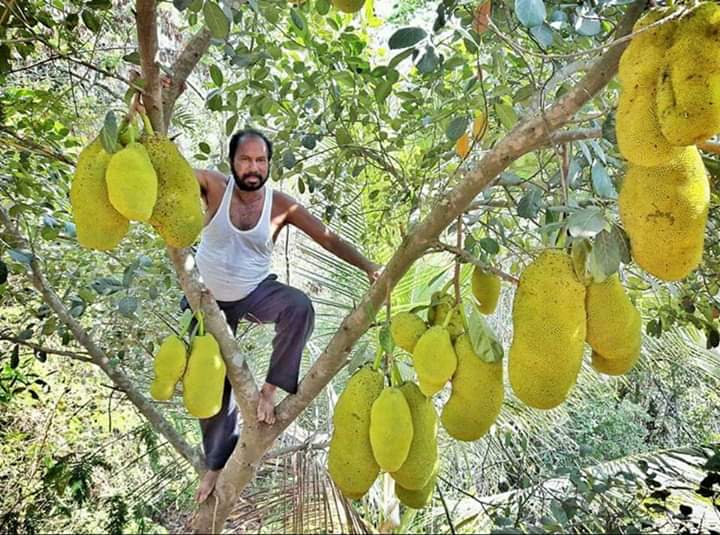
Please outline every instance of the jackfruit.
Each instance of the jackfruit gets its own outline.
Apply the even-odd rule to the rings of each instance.
[[[346,13],[354,13],[358,11],[363,7],[365,0],[331,0],[334,7],[337,9]]]
[[[226,366],[217,342],[210,333],[202,335],[197,335],[193,338],[191,354],[188,360],[185,374],[183,378],[183,395],[185,407],[192,416],[199,418],[210,418],[219,412],[221,408],[226,372]]]
[[[156,174],[145,147],[139,143],[130,143],[124,148],[113,154],[108,165],[105,176],[107,184],[109,199],[115,209],[128,219],[146,222],[150,219],[157,197],[158,182]]]
[[[415,314],[408,312],[401,312],[393,316],[390,325],[390,331],[396,345],[408,352],[412,353],[416,343],[422,335],[427,329],[425,322]]]
[[[673,37],[678,23],[673,19],[659,26],[643,32],[635,36],[621,57],[618,71],[622,89],[619,99],[616,117],[616,134],[619,150],[628,161],[640,165],[651,166],[664,164],[679,156],[681,148],[672,146],[662,133],[658,117],[656,99],[658,77],[663,68],[667,53],[671,46]],[[636,24],[633,31],[635,32],[672,14],[674,8],[659,8],[648,11]]]
[[[83,247],[100,250],[110,250],[117,246],[129,229],[129,221],[117,211],[109,201],[105,176],[106,169],[111,157],[103,148],[99,136],[80,152],[70,191],[70,200],[78,241]]]
[[[387,472],[393,472],[399,469],[407,458],[413,435],[412,416],[407,402],[402,392],[399,388],[390,387],[383,390],[372,406],[370,424],[370,440],[374,456],[381,469]]]
[[[586,301],[587,323],[587,341],[592,348],[594,353],[600,355],[603,360],[612,361],[613,365],[617,364],[620,370],[623,366],[619,363],[635,363],[640,353],[641,345],[641,316],[630,300],[616,274],[601,283],[594,283],[588,286]]]
[[[431,396],[443,388],[445,384],[453,375],[457,366],[457,360],[448,331],[441,326],[436,325],[428,329],[417,342],[413,352],[413,362],[420,384],[420,388],[425,395]]]
[[[709,183],[700,154],[695,147],[687,147],[679,158],[670,165],[648,168],[629,164],[618,199],[620,216],[630,240],[633,258],[644,270],[661,279],[668,281],[680,280],[688,275],[700,262],[703,250],[704,232],[709,206]]]
[[[418,490],[410,490],[403,487],[396,483],[395,488],[396,495],[400,501],[402,503],[408,507],[416,509],[422,509],[430,502],[435,486],[439,470],[439,460],[437,460],[434,466],[432,474],[429,480],[425,486]]]
[[[357,371],[349,380],[337,402],[333,416],[333,432],[329,446],[328,469],[332,479],[344,495],[353,499],[360,499],[369,489],[379,473],[379,467],[374,457],[370,440],[370,430],[371,412],[373,404],[383,390],[383,376],[368,365]]]
[[[203,227],[203,218],[200,189],[193,170],[172,141],[159,133],[142,138],[142,142],[146,149],[157,175],[158,185],[158,197],[149,222],[168,245],[177,248],[188,247],[193,244]]]
[[[457,369],[452,379],[452,394],[442,410],[441,422],[450,436],[462,441],[476,441],[485,434],[496,420],[500,412],[504,397],[502,362],[488,363],[483,361],[474,351],[468,335],[461,335],[454,344],[458,360]]]
[[[607,375],[616,376],[623,375],[630,371],[635,365],[639,359],[640,352],[637,353],[634,358],[628,359],[608,359],[604,358],[595,352],[592,352],[591,364],[594,369],[599,372]]]
[[[431,325],[443,325],[445,321],[448,312],[452,307],[453,311],[452,316],[447,326],[447,329],[453,339],[465,331],[464,323],[460,307],[454,307],[455,300],[451,295],[441,292],[434,292],[431,297],[431,304],[428,310],[428,323]]]
[[[513,310],[513,338],[509,354],[509,376],[511,385],[516,396],[529,406],[540,409],[551,409],[563,402],[574,384],[581,366],[584,342],[586,335],[585,286],[576,278],[570,257],[561,251],[543,251],[523,272],[515,296]]]
[[[182,378],[186,365],[186,350],[185,345],[181,339],[174,335],[166,337],[155,355],[154,364],[154,378],[150,388],[151,397],[156,400],[169,400],[172,396],[175,390],[176,383]]]
[[[437,450],[437,414],[431,400],[425,397],[415,383],[407,382],[399,387],[406,399],[412,416],[413,430],[413,438],[406,460],[399,470],[390,474],[397,484],[409,490],[419,490],[424,488],[430,479],[438,457]]]
[[[708,139],[720,130],[720,6],[712,2],[707,2],[699,5],[680,20],[673,45],[668,51],[665,66],[659,76],[657,98],[658,116],[662,132],[672,145],[691,145]]]
[[[500,293],[501,282],[499,277],[493,273],[487,272],[476,266],[473,271],[471,283],[472,293],[479,304],[478,309],[485,314],[491,314],[495,311],[498,301]]]
[[[455,146],[455,150],[458,156],[463,159],[467,157],[470,152],[470,141],[469,137],[466,132],[460,136],[457,140]]]

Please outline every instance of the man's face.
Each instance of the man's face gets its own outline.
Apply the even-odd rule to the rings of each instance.
[[[255,191],[259,189],[264,185],[268,178],[269,170],[269,165],[267,147],[264,141],[260,138],[253,136],[248,136],[243,138],[237,147],[234,157],[232,167],[232,171],[237,187],[243,191]]]

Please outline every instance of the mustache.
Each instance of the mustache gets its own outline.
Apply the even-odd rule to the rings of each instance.
[[[260,181],[264,180],[263,179],[259,174],[253,173],[246,173],[240,176],[241,181],[251,177],[255,177],[256,178]]]

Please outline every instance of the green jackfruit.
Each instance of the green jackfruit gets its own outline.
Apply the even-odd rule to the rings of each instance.
[[[437,447],[437,414],[431,400],[425,397],[416,384],[407,382],[399,387],[406,399],[412,416],[413,430],[413,438],[407,458],[399,470],[390,474],[396,483],[408,490],[419,490],[426,486],[432,475],[435,464],[438,458]]]
[[[453,375],[457,366],[457,358],[454,351],[448,330],[436,325],[427,330],[418,341],[413,352],[413,362],[420,384],[420,388],[425,395],[431,396],[443,388]]]
[[[399,469],[407,458],[413,435],[412,416],[407,402],[400,388],[385,388],[372,405],[370,425],[370,440],[374,456],[381,469],[387,472],[393,472]]]
[[[175,390],[176,383],[182,378],[186,365],[186,350],[185,345],[181,339],[174,335],[166,337],[155,355],[154,364],[154,370],[155,376],[151,385],[150,390],[151,396],[156,400],[169,400],[172,396]]]
[[[630,371],[635,365],[639,359],[640,353],[639,351],[634,358],[626,360],[627,359],[606,359],[593,351],[591,359],[591,366],[597,371],[606,375],[616,376],[623,375]]]
[[[425,323],[418,315],[408,312],[401,312],[394,315],[390,324],[390,331],[396,345],[408,352],[412,353],[416,343],[422,335],[428,329]]]
[[[76,169],[70,190],[70,199],[77,237],[79,242],[83,247],[100,250],[110,250],[117,246],[128,230],[129,226],[128,219],[121,215],[112,205],[109,200],[105,178],[106,169],[111,157],[103,148],[100,139],[96,138],[93,142],[83,149],[79,155]]]
[[[544,251],[523,272],[515,296],[513,310],[513,339],[509,354],[509,376],[511,385],[516,396],[529,406],[540,409],[552,409],[564,401],[575,382],[581,366],[586,332],[585,286],[577,280],[570,257],[565,253],[557,251]]]
[[[178,248],[188,247],[194,243],[203,227],[203,218],[200,188],[192,168],[179,151],[176,145],[166,137],[159,134],[143,137],[142,142],[146,149],[157,175],[158,185],[158,197],[149,222],[168,245]]]
[[[618,199],[619,211],[625,229],[630,239],[632,254],[635,260],[644,270],[661,279],[668,281],[680,280],[688,275],[700,262],[703,250],[704,232],[709,206],[709,183],[701,156],[695,147],[688,147],[683,151],[683,155],[671,165],[651,168],[629,165]]]
[[[330,0],[335,8],[346,13],[354,13],[359,11],[363,6],[366,0]]]
[[[445,321],[448,311],[453,310],[452,316],[447,326],[447,330],[453,339],[465,331],[464,321],[459,307],[453,308],[456,300],[449,294],[445,294],[441,292],[434,292],[431,297],[431,305],[428,311],[428,322],[431,326],[436,325],[443,325]]]
[[[442,411],[441,422],[450,436],[463,441],[476,441],[485,434],[496,420],[502,407],[504,395],[502,362],[486,363],[474,352],[469,336],[461,335],[454,344],[458,360],[457,369],[452,379],[452,394]]]
[[[496,309],[500,293],[501,283],[500,278],[494,274],[483,270],[476,266],[473,271],[471,283],[472,292],[479,305],[479,310],[484,314],[492,314]]]
[[[416,509],[422,509],[430,502],[435,486],[439,470],[439,460],[437,460],[433,469],[432,475],[427,483],[422,489],[416,490],[410,490],[403,487],[396,483],[395,488],[396,495],[400,501],[402,503],[408,507]]]
[[[383,376],[368,365],[357,371],[349,380],[337,402],[333,416],[333,432],[329,446],[328,463],[329,474],[337,486],[345,496],[354,499],[360,499],[372,485],[379,472],[379,467],[374,457],[370,440],[370,430],[371,412],[373,404],[383,390]]]
[[[662,132],[672,145],[690,145],[706,140],[720,131],[720,6],[713,2],[707,2],[699,5],[680,20],[672,47],[668,51],[665,66],[659,76],[657,98],[658,116]]]
[[[146,222],[150,219],[157,199],[158,179],[145,147],[139,143],[131,143],[111,156],[106,172],[106,179],[109,199],[115,209],[128,219]]]
[[[621,57],[619,68],[619,77],[622,87],[616,115],[616,135],[620,152],[629,161],[638,165],[651,166],[665,164],[678,156],[681,148],[672,146],[662,133],[658,116],[656,100],[658,77],[663,68],[677,25],[674,19],[635,36]],[[659,8],[648,11],[636,24],[634,28],[635,32],[666,17],[672,13],[672,8]]]
[[[196,335],[193,340],[191,353],[187,363],[187,367],[183,380],[183,394],[185,407],[192,416],[199,418],[210,418],[219,412],[221,407],[226,373],[226,366],[217,342],[210,333],[203,335]]]
[[[641,316],[628,297],[617,275],[613,275],[603,282],[591,284],[587,289],[586,305],[587,317],[587,341],[592,348],[594,353],[601,355],[603,360],[613,361],[620,369],[625,367],[619,363],[635,363],[638,359],[641,347]]]

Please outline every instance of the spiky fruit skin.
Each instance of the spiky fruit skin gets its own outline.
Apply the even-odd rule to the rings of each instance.
[[[624,359],[607,359],[594,352],[593,351],[591,359],[591,364],[594,369],[600,373],[612,376],[619,376],[628,373],[635,365],[639,359],[640,353],[637,353],[634,358],[626,360]]]
[[[454,307],[455,301],[453,297],[449,294],[444,294],[441,292],[434,292],[431,297],[431,305],[428,311],[428,323],[431,325],[443,325],[448,312]],[[465,329],[463,319],[459,308],[455,307],[451,318],[447,326],[447,329],[453,339],[460,335]]]
[[[150,218],[157,199],[158,180],[156,174],[145,147],[139,143],[131,143],[111,156],[106,172],[106,178],[109,201],[126,219],[147,222]]]
[[[360,499],[372,485],[379,472],[379,466],[374,457],[370,440],[370,432],[371,412],[373,404],[383,390],[383,376],[368,365],[357,371],[349,380],[337,402],[333,416],[333,432],[329,446],[328,465],[329,473],[336,485],[345,496],[354,499]]]
[[[103,148],[100,139],[96,139],[81,151],[70,189],[70,199],[73,218],[79,243],[84,247],[99,250],[110,250],[117,246],[129,229],[129,221],[113,207],[109,200],[105,176],[106,170],[111,157]]]
[[[565,400],[576,381],[581,365],[586,331],[585,286],[576,278],[570,257],[563,252],[545,251],[523,271],[515,296],[513,310],[513,339],[509,354],[509,376],[511,385],[516,396],[529,406],[540,409],[552,409]]]
[[[651,168],[629,165],[618,199],[620,215],[625,229],[630,239],[632,254],[635,260],[643,269],[662,280],[675,281],[686,277],[701,261],[704,241],[704,231],[707,220],[710,195],[709,183],[701,156],[695,147],[687,147],[680,158],[671,165]]]
[[[674,145],[691,145],[710,138],[720,130],[720,6],[713,2],[707,2],[699,5],[679,21],[673,45],[668,51],[666,64],[659,77],[657,99],[658,116],[663,135]]]
[[[473,271],[471,283],[472,292],[479,305],[478,308],[483,314],[492,314],[496,309],[500,293],[501,286],[501,282],[499,277],[493,273],[487,272],[476,266]]]
[[[628,363],[633,363],[625,370],[628,371],[639,358],[641,346],[641,316],[628,297],[617,275],[614,275],[601,283],[594,283],[588,286],[586,300],[587,322],[587,341],[598,356],[604,361],[610,361],[614,369],[625,369]]]
[[[200,336],[195,336],[192,343],[192,350],[188,360],[185,374],[183,378],[183,395],[185,407],[190,414],[198,418],[210,418],[219,412],[222,404],[226,367],[217,342],[211,334]]]
[[[500,413],[504,397],[502,362],[485,363],[473,350],[470,338],[466,335],[461,335],[454,344],[458,360],[457,369],[452,379],[452,394],[442,411],[441,420],[443,426],[451,437],[462,441],[475,441],[482,437],[491,427]]]
[[[193,170],[173,142],[166,137],[158,134],[143,137],[142,142],[146,149],[157,175],[158,185],[158,197],[149,222],[168,245],[178,248],[188,247],[194,243],[203,228],[203,218],[200,188]]]
[[[663,68],[668,51],[672,45],[673,36],[678,25],[673,19],[661,25],[638,34],[632,40],[621,57],[619,67],[619,77],[622,87],[616,115],[616,135],[620,152],[629,161],[638,165],[651,166],[666,164],[678,156],[681,148],[672,146],[662,133],[658,116],[656,98],[658,77]],[[671,10],[667,8],[649,10],[636,24],[634,28],[635,32],[671,14]]]
[[[394,315],[390,324],[390,331],[394,341],[397,345],[406,351],[412,353],[417,342],[427,329],[425,322],[418,315],[408,312],[401,312]]]
[[[412,416],[407,402],[400,388],[391,387],[383,390],[372,405],[370,425],[370,440],[374,456],[381,469],[387,472],[393,472],[399,469],[407,458],[413,435]]]
[[[396,483],[395,488],[396,495],[400,502],[408,507],[416,509],[422,509],[429,503],[435,486],[439,470],[439,459],[434,466],[432,474],[426,485],[422,488],[418,490],[410,490],[403,487]]]
[[[154,378],[150,388],[150,392],[153,399],[161,401],[169,400],[173,394],[177,383],[182,377],[185,370],[187,360],[185,344],[176,335],[171,335],[166,337],[155,355],[154,364]]]
[[[443,388],[455,372],[457,365],[457,360],[448,330],[440,326],[433,326],[422,335],[415,346],[413,353],[413,362],[419,381],[421,391],[427,396],[431,396]]]
[[[437,446],[437,414],[431,400],[425,397],[416,384],[408,382],[399,387],[406,399],[412,416],[413,430],[413,438],[406,460],[398,470],[390,474],[397,484],[409,490],[419,490],[427,485],[432,475],[435,464],[438,459]]]
[[[346,13],[354,13],[359,11],[363,6],[366,0],[331,0],[334,7],[339,10]]]

